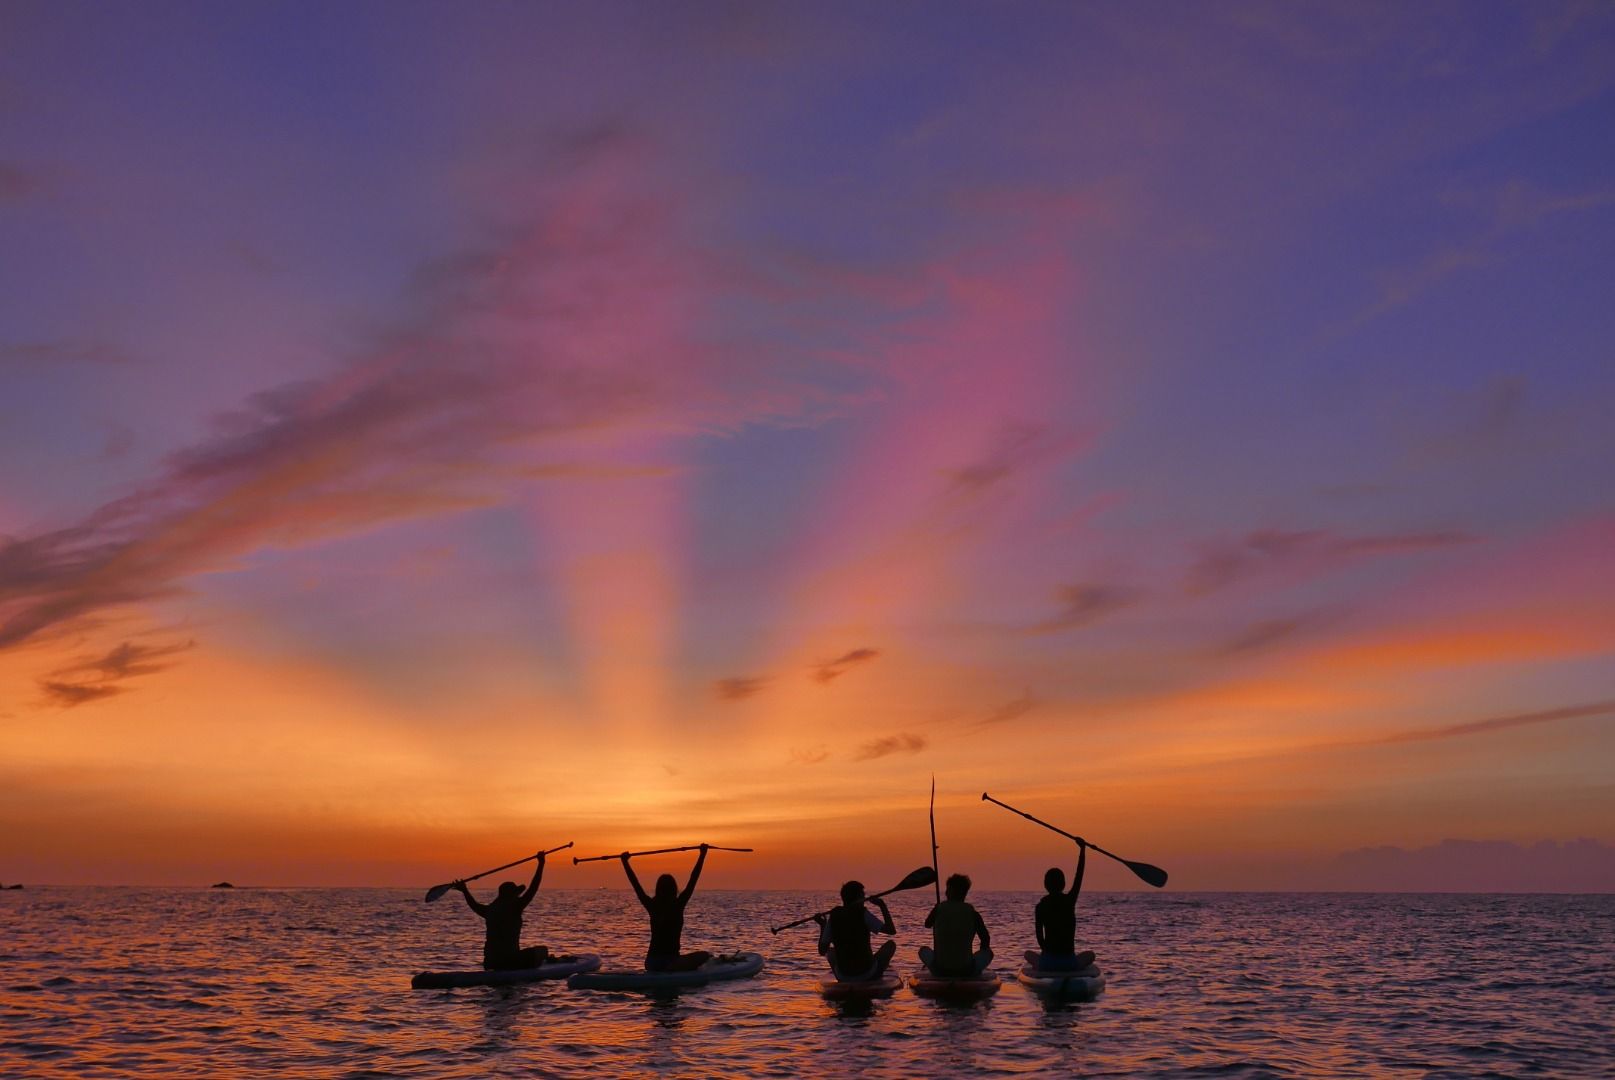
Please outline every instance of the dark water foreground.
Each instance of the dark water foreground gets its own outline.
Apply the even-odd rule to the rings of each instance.
[[[567,991],[562,985],[411,992],[408,977],[418,969],[475,966],[480,925],[455,896],[425,906],[418,890],[176,890],[45,888],[0,894],[0,1076],[267,1077],[708,1076],[1309,1075],[1615,1075],[1615,897],[1260,894],[1097,894],[1083,897],[1079,938],[1098,951],[1110,988],[1096,1004],[1048,1007],[1011,982],[990,1003],[964,1008],[919,1000],[906,990],[861,1012],[825,1003],[813,991],[821,972],[811,927],[771,937],[766,928],[826,903],[825,894],[701,892],[692,905],[686,945],[759,950],[770,958],[760,977],[665,998]],[[608,963],[638,958],[643,915],[625,892],[543,891],[532,910],[552,947],[604,952]],[[1001,974],[1029,943],[1032,893],[973,896],[994,931]],[[903,973],[911,971],[928,892],[894,897]]]

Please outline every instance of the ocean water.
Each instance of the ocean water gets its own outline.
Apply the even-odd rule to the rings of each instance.
[[[417,970],[476,967],[481,924],[454,894],[427,906],[419,890],[42,888],[0,893],[0,1077],[463,1077],[516,1076],[887,1077],[944,1076],[1615,1076],[1615,896],[1092,893],[1079,906],[1079,938],[1099,953],[1109,989],[1096,1003],[1047,1005],[1010,980],[994,999],[964,1007],[918,999],[907,990],[863,1008],[828,1004],[814,992],[823,972],[812,925],[771,937],[767,927],[830,904],[826,893],[699,891],[690,908],[684,946],[765,952],[769,961],[760,977],[666,996],[570,991],[562,984],[413,992],[408,981]],[[608,967],[636,963],[643,953],[644,915],[625,891],[543,891],[530,910],[528,938],[565,951],[601,951]],[[989,925],[1004,976],[1031,941],[1032,892],[972,895]],[[931,890],[891,897],[901,943],[896,968],[911,972]]]

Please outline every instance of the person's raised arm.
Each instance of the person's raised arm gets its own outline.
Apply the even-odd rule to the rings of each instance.
[[[649,909],[650,905],[650,898],[643,889],[636,875],[631,866],[629,852],[623,852],[620,857],[627,878],[642,905]]]
[[[464,897],[469,907],[480,916],[485,916],[487,912],[487,907],[476,900],[470,892],[468,887],[463,880],[456,880],[453,885]]]
[[[830,928],[828,918],[822,915],[817,915],[813,918],[820,928],[818,943],[818,952],[821,956],[827,954],[831,941]]]
[[[927,915],[923,923],[924,928],[933,928],[940,904],[934,906]]]
[[[1074,905],[1080,892],[1084,877],[1087,845],[1084,839],[1079,838],[1075,841],[1079,847],[1079,859],[1073,877],[1073,883],[1068,894],[1071,898]]]
[[[895,935],[895,927],[888,906],[884,900],[875,896],[872,901],[880,910],[883,920],[880,932],[887,935]]]
[[[546,855],[541,851],[537,854],[535,871],[529,886],[520,899],[521,906],[525,908],[532,900],[539,889],[545,867]]]
[[[708,845],[703,842],[700,847],[698,856],[686,886],[679,896],[679,903],[681,907],[686,905],[694,892],[709,850]]]
[[[986,926],[979,913],[977,911],[974,916],[975,920],[975,930],[980,939],[982,948],[985,949],[990,947],[990,936]]]
[[[1034,923],[1035,937],[1040,951],[1047,951],[1043,905],[1040,903],[1034,910]]]

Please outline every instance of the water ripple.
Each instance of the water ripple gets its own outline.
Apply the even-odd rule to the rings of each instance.
[[[1093,1076],[1288,1077],[1390,1074],[1607,1076],[1615,1072],[1610,998],[1615,995],[1615,897],[1097,894],[1083,897],[1081,937],[1099,952],[1110,986],[1096,1003],[1042,1002],[1011,982],[997,997],[973,1006],[898,996],[877,1002],[825,1003],[814,991],[822,972],[811,928],[770,938],[764,928],[824,905],[821,894],[703,892],[691,908],[688,945],[760,949],[770,960],[758,978],[674,996],[571,992],[559,984],[412,992],[407,981],[416,970],[470,966],[480,952],[479,923],[452,899],[426,906],[414,890],[130,890],[44,888],[0,896],[7,933],[0,1004],[0,1076],[480,1077],[507,1071],[522,1075],[818,1076],[1039,1076],[1071,1071]],[[609,964],[635,963],[642,947],[642,913],[620,891],[544,891],[530,936],[565,951],[601,951]],[[1029,944],[1032,894],[989,893],[975,898],[1007,959]],[[903,933],[898,970],[912,971],[926,897],[903,893],[891,907]]]

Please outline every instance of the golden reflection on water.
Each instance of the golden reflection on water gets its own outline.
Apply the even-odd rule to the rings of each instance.
[[[829,894],[699,892],[690,910],[687,948],[756,949],[770,958],[759,977],[668,996],[570,991],[560,984],[418,992],[407,987],[416,970],[472,967],[481,947],[477,920],[452,898],[425,906],[415,890],[155,890],[70,888],[3,894],[0,911],[0,1076],[390,1076],[611,1075],[767,1076],[1132,1075],[1204,1070],[1314,1076],[1545,1070],[1555,1075],[1607,1075],[1611,1061],[1610,985],[1615,974],[1615,897],[1094,894],[1083,897],[1078,934],[1099,952],[1110,986],[1095,1004],[1044,1003],[1010,980],[994,999],[966,1006],[917,999],[906,988],[889,1000],[829,1003],[815,993],[823,971],[811,926],[771,937],[766,928],[825,905]],[[527,937],[566,951],[602,951],[608,966],[636,963],[643,949],[643,915],[624,892],[541,891]],[[973,896],[993,931],[1001,975],[1029,942],[1032,893]],[[899,894],[892,905],[901,941],[896,970],[912,973],[927,897]]]

